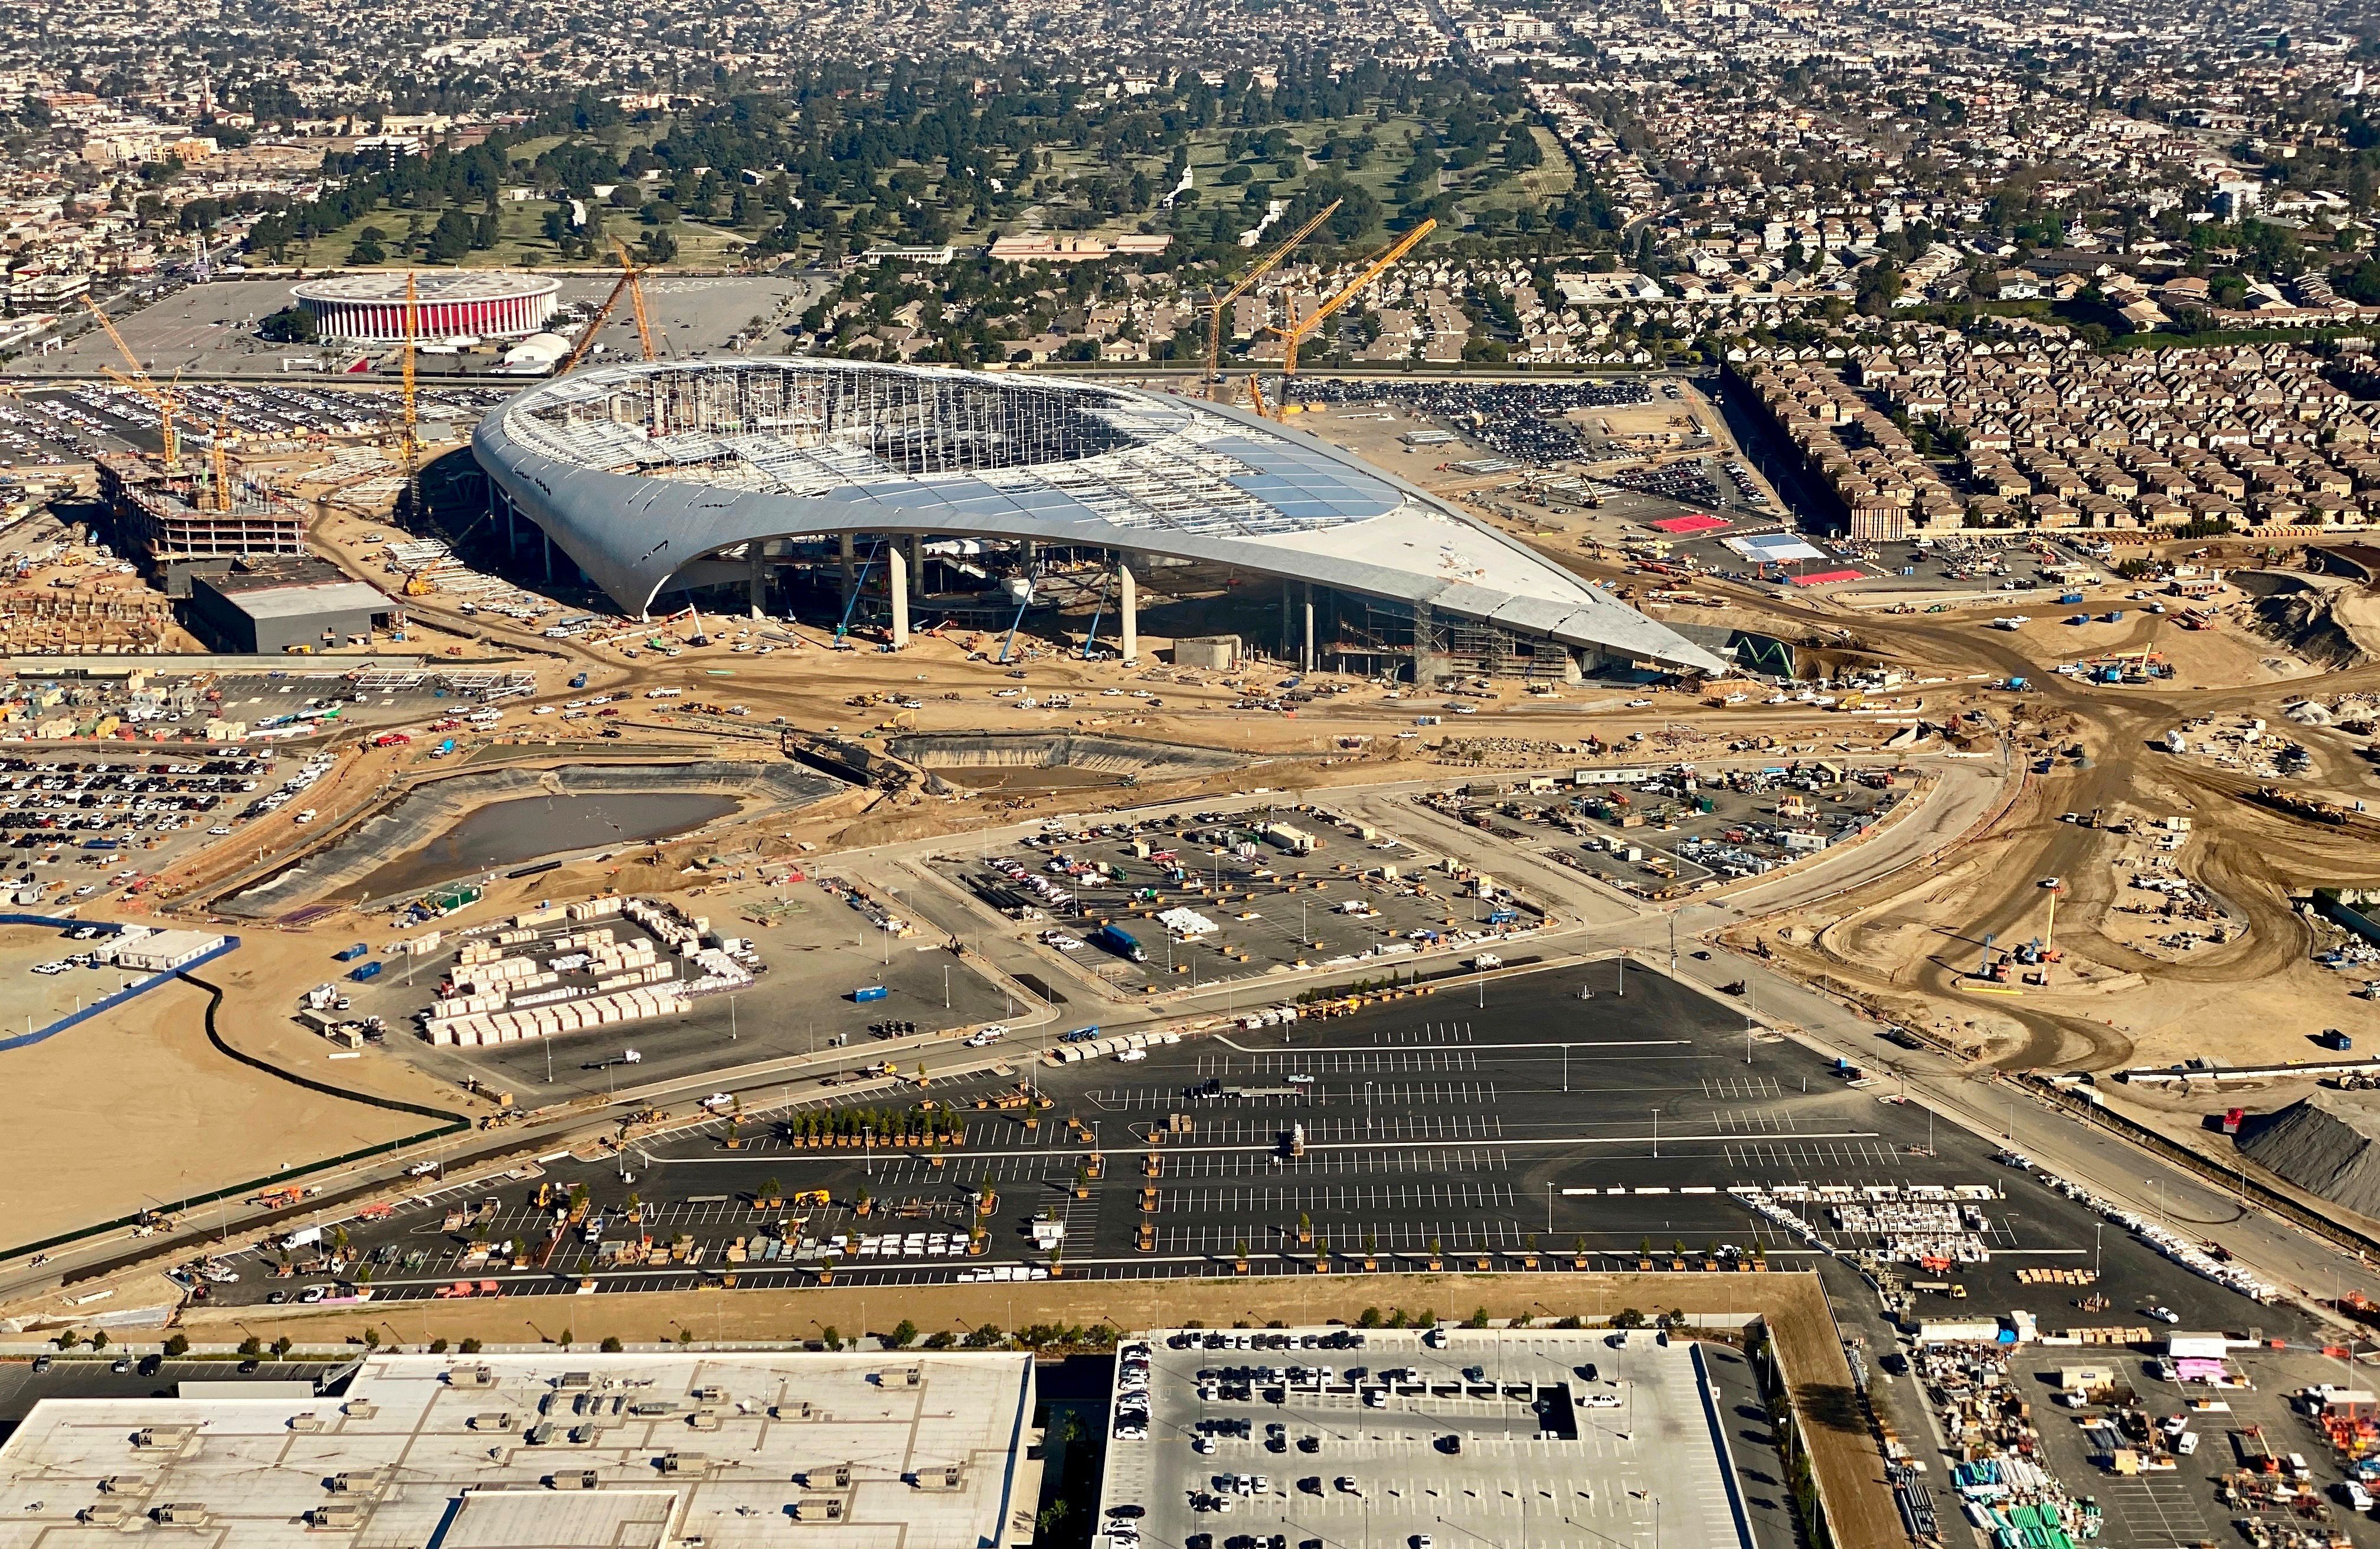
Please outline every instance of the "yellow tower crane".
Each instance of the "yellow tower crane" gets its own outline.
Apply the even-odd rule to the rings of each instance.
[[[615,310],[623,295],[630,296],[644,360],[650,360],[659,357],[640,284],[642,270],[636,265],[626,245],[614,237],[614,244],[618,250],[623,273],[575,345],[553,372],[556,378],[572,371],[590,350],[600,332]]]
[[[628,289],[634,321],[638,335],[643,360],[650,362],[659,357],[655,335],[641,287],[642,268],[634,262],[630,250],[625,241],[615,236],[613,239],[619,255]]]
[[[1325,322],[1378,279],[1383,273],[1415,248],[1434,231],[1437,222],[1427,219],[1369,262],[1358,275],[1309,315],[1303,318],[1293,317],[1288,324],[1271,329],[1285,341],[1281,402],[1275,406],[1273,418],[1285,418],[1289,378],[1295,376],[1299,346]],[[1260,396],[1255,399],[1258,414],[1266,412]]]
[[[86,295],[80,299],[130,368],[130,376],[107,368],[105,375],[150,398],[159,410],[161,428],[161,448],[164,466],[170,471],[177,467],[179,447],[176,418],[180,405],[173,393],[155,384],[117,329],[94,300]]]
[[[418,328],[418,287],[415,274],[409,269],[407,274],[401,354],[401,417],[400,442],[408,518],[419,517],[420,501],[417,463],[419,446],[417,424],[416,373],[416,342]]]
[[[1257,262],[1247,273],[1213,303],[1210,312],[1208,336],[1203,381],[1210,399],[1218,381],[1221,326],[1225,310],[1338,211],[1342,201],[1335,201],[1305,223],[1283,243]]]
[[[214,426],[210,452],[214,510],[219,514],[227,514],[232,506],[229,463],[227,448],[228,428],[226,420],[219,414]]]

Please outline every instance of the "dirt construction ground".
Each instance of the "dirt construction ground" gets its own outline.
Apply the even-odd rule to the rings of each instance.
[[[171,983],[39,1043],[5,1055],[12,1121],[0,1127],[0,1243],[15,1245],[272,1173],[278,1169],[427,1128],[420,1118],[332,1099],[264,1078],[224,1057],[206,1043],[202,991]]]

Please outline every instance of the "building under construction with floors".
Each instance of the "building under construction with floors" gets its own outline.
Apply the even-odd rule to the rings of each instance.
[[[110,512],[112,548],[153,574],[165,574],[176,561],[303,555],[305,511],[249,480],[230,479],[218,490],[212,471],[168,471],[152,458],[136,456],[103,456],[97,459],[102,494]]]

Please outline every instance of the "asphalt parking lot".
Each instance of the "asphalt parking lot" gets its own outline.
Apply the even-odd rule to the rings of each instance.
[[[413,967],[408,983],[406,961],[391,961],[381,976],[363,985],[336,981],[353,1003],[351,1016],[379,1015],[390,1026],[390,1051],[453,1081],[468,1075],[529,1106],[615,1091],[620,1087],[699,1076],[709,1070],[845,1046],[856,1065],[889,1058],[909,1070],[908,1039],[880,1040],[869,1030],[895,1022],[914,1024],[918,1034],[1001,1019],[1024,1011],[1009,993],[987,981],[929,929],[901,939],[877,928],[872,919],[819,887],[794,884],[780,906],[750,914],[713,910],[715,929],[750,940],[766,970],[747,988],[698,998],[686,1015],[487,1047],[431,1046],[412,1028],[444,968],[444,958]],[[855,1000],[854,992],[876,986],[887,992],[880,999]],[[624,921],[614,921],[624,940],[640,933]],[[929,1069],[950,1063],[946,1053],[927,1057]],[[633,1067],[623,1063],[630,1047],[641,1057]],[[346,966],[325,962],[326,979]]]
[[[1606,964],[1462,982],[1342,1018],[1196,1037],[1142,1051],[1142,1059],[1039,1066],[1001,1047],[952,1053],[932,1088],[801,1087],[746,1102],[733,1152],[727,1116],[697,1116],[634,1143],[629,1157],[550,1158],[538,1177],[440,1186],[381,1221],[347,1223],[359,1254],[390,1250],[372,1278],[375,1299],[423,1297],[455,1279],[472,1240],[543,1250],[553,1222],[527,1198],[536,1183],[582,1187],[606,1221],[593,1243],[574,1228],[543,1264],[483,1272],[502,1295],[681,1287],[723,1271],[728,1247],[746,1241],[738,1284],[891,1284],[1025,1277],[1049,1263],[1034,1229],[1061,1224],[1067,1277],[1229,1275],[1245,1243],[1252,1275],[1306,1275],[1326,1251],[1337,1272],[1392,1275],[1451,1270],[1716,1268],[1759,1261],[1789,1269],[1922,1237],[1947,1207],[1945,1269],[1900,1263],[1897,1273],[1968,1291],[1967,1301],[1920,1296],[1921,1317],[2034,1312],[2045,1329],[2145,1323],[2143,1309],[2168,1306],[2187,1328],[2248,1328],[2302,1338],[2305,1320],[2190,1275],[2028,1172],[1995,1162],[1993,1145],[1896,1100],[1881,1038],[1867,1085],[1853,1086],[1800,1044],[1758,1035],[1732,1007],[1645,969]],[[949,1106],[961,1132],[941,1148],[801,1144],[803,1118],[865,1109],[882,1126],[927,1099]],[[603,1270],[601,1239],[681,1237],[688,1252],[667,1262]],[[216,1299],[238,1303],[328,1281],[327,1274],[268,1282],[252,1255]],[[2095,1267],[2108,1310],[2082,1311],[2080,1287],[2017,1281],[2018,1269]],[[824,1189],[830,1203],[759,1208],[759,1191],[772,1179],[785,1191]],[[443,1225],[449,1207],[492,1197],[491,1216],[466,1232]],[[994,1196],[980,1257],[963,1251],[980,1190]],[[1049,1106],[976,1106],[1017,1101],[1023,1084]],[[1756,1208],[1754,1190],[1802,1225]],[[645,1222],[621,1221],[632,1191]],[[1101,1176],[1079,1177],[1097,1150]]]
[[[1468,884],[1432,867],[1433,855],[1389,833],[1335,820],[1328,811],[1303,807],[1110,827],[1096,833],[1054,834],[996,856],[940,858],[940,873],[990,908],[1038,928],[1045,947],[1121,989],[1148,991],[1261,979],[1287,965],[1334,966],[1388,974],[1442,970],[1450,965],[1436,948],[1497,946],[1541,922],[1528,908],[1477,896]],[[1283,824],[1318,844],[1302,854],[1293,836],[1266,832]],[[1107,924],[1132,939],[1101,933]]]
[[[239,374],[281,378],[285,360],[311,365],[317,353],[310,347],[273,344],[259,338],[255,329],[263,318],[292,304],[291,276],[221,280],[171,289],[150,305],[110,309],[119,330],[152,376]],[[820,293],[820,283],[793,276],[686,276],[655,277],[644,285],[650,317],[675,357],[721,351],[757,317],[766,324],[798,311]],[[30,362],[18,375],[46,371],[97,374],[103,367],[123,368],[123,361],[103,331],[88,328],[59,350]],[[560,274],[559,307],[590,310],[607,296],[613,280],[601,274]],[[467,357],[425,356],[419,364],[430,380],[457,367],[484,371],[496,357],[485,354]],[[633,323],[623,306],[603,341],[615,354],[637,348]],[[394,355],[394,346],[370,346],[326,352],[341,369],[360,354]],[[490,385],[506,396],[534,379],[497,378]]]
[[[1651,897],[1709,881],[1760,874],[1850,838],[1888,813],[1905,787],[1870,785],[1803,761],[1785,761],[1771,771],[1706,772],[1691,791],[1670,769],[1649,770],[1642,784],[1598,786],[1544,794],[1473,795],[1470,786],[1433,799],[1434,807],[1501,836],[1527,840],[1552,839],[1556,860],[1630,892]],[[1858,772],[1867,778],[1890,779],[1884,772]],[[1740,788],[1715,784],[1731,779]]]
[[[1563,417],[1587,409],[1641,405],[1652,401],[1651,384],[1643,377],[1585,378],[1529,383],[1300,377],[1290,390],[1296,402],[1347,408],[1379,405],[1444,426],[1494,455],[1492,458],[1540,469],[1586,457],[1588,448],[1576,425]]]
[[[1143,1397],[1144,1426],[1118,1423],[1107,1447],[1101,1519],[1136,1521],[1142,1542],[1216,1549],[1269,1543],[1376,1549],[1478,1543],[1563,1549],[1653,1541],[1713,1546],[1742,1543],[1715,1407],[1706,1404],[1692,1344],[1585,1331],[1318,1329],[1220,1335],[1164,1332],[1120,1349],[1119,1390]],[[1118,1506],[1144,1508],[1138,1519],[1108,1516]]]

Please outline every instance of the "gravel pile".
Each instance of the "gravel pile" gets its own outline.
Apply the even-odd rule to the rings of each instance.
[[[2380,1103],[2362,1094],[2320,1090],[2256,1124],[2252,1133],[2244,1133],[2239,1143],[2246,1156],[2299,1187],[2339,1205],[2368,1215],[2380,1216]]]

